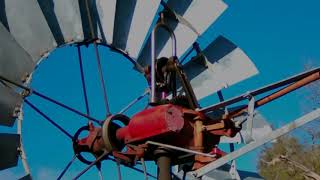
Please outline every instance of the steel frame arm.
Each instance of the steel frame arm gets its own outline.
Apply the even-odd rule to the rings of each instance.
[[[287,85],[294,83],[308,77],[313,76],[317,76],[315,80],[314,81],[320,79],[320,69],[319,67],[309,71],[299,74],[287,79],[271,84],[253,91],[250,91],[246,93],[241,95],[222,102],[200,109],[199,111],[205,113],[221,108],[225,107],[230,105],[241,101],[246,100],[248,95],[255,96],[268,92]],[[307,85],[305,84],[300,87]],[[311,82],[308,83],[311,83],[312,81]]]
[[[309,113],[278,129],[267,135],[259,141],[255,141],[249,144],[244,146],[237,150],[225,156],[224,156],[213,162],[191,173],[196,177],[200,177],[217,168],[225,164],[230,161],[235,159],[259,147],[264,144],[273,140],[295,129],[320,117],[320,108],[317,109]]]

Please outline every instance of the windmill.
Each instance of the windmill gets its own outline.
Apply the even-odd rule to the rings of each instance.
[[[73,142],[74,158],[58,178],[62,177],[76,158],[89,166],[77,175],[75,180],[93,166],[100,167],[101,160],[111,160],[144,173],[148,177],[148,171],[135,169],[135,164],[147,161],[158,161],[158,179],[170,179],[172,175],[170,172],[171,165],[178,165],[174,168],[173,176],[180,178],[186,177],[191,178],[211,177],[216,178],[240,178],[233,161],[229,168],[226,163],[257,147],[282,135],[318,117],[320,113],[318,109],[277,130],[273,131],[267,123],[261,119],[255,109],[294,90],[319,79],[319,67],[312,70],[247,93],[225,101],[220,90],[257,74],[258,70],[250,59],[240,48],[225,37],[220,36],[203,49],[198,46],[197,38],[209,28],[228,7],[222,0],[173,1],[109,0],[71,0],[67,1],[59,0],[38,1],[34,0],[4,0],[0,2],[1,14],[0,35],[2,42],[0,46],[1,51],[0,68],[0,120],[1,125],[12,126],[18,118],[18,134],[8,134],[2,133],[0,137],[1,153],[0,168],[4,169],[16,166],[19,155],[24,163],[27,174],[26,178],[30,178],[28,166],[24,158],[24,152],[21,140],[22,105],[29,106],[55,126]],[[104,94],[102,96],[105,101],[106,119],[98,120],[88,114],[68,106],[30,87],[33,72],[54,49],[68,44],[73,44],[78,47],[91,44],[95,47],[95,57],[99,66],[98,70]],[[98,46],[104,46],[122,54],[147,81],[149,85],[149,89],[119,113],[114,114],[110,113],[100,60]],[[31,93],[88,119],[92,121],[81,128],[72,136],[31,102],[28,97]],[[142,110],[132,117],[128,117],[123,114],[131,105],[146,95],[150,95],[149,108]],[[227,155],[216,146],[221,142],[229,143],[240,142],[247,145]],[[222,102],[206,107],[200,107],[198,101],[213,93],[217,93]],[[90,152],[97,158],[91,162],[81,155],[82,152]],[[80,139],[80,134],[85,131],[89,131],[88,137]],[[193,50],[197,55],[191,58],[187,55]],[[264,128],[265,134],[257,133],[258,128]],[[257,100],[256,96],[266,94],[263,98]],[[81,52],[79,47],[79,57],[81,57]],[[241,106],[234,105],[242,102]],[[83,91],[87,90],[84,84]]]

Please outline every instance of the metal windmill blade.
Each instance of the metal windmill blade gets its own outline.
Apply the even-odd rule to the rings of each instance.
[[[217,20],[218,17],[223,13],[227,6],[223,1],[219,0],[210,1],[206,0],[190,1],[189,0],[181,1],[170,0],[166,3],[168,7],[179,15],[183,17],[186,21],[193,25],[193,29],[189,27],[184,24],[180,24],[177,19],[173,18],[166,19],[166,21],[174,32],[177,39],[177,55],[180,56],[188,49],[197,38],[200,35],[205,32],[206,29]],[[156,53],[156,57],[167,56],[171,56],[171,48],[170,41],[168,41],[170,37],[168,33],[160,29],[155,35],[157,39]],[[150,47],[151,49],[151,37],[149,37],[146,42],[137,60],[142,66],[150,64],[151,54]],[[198,13],[200,11],[203,13]],[[193,30],[196,29],[196,32]]]
[[[18,154],[19,156],[18,148],[20,145],[20,136],[16,134],[12,134],[0,133],[0,160],[1,158],[0,165],[0,170],[1,170],[16,166],[18,161]]]
[[[4,0],[1,5],[1,9],[4,10],[5,17],[2,19],[2,23],[7,25],[8,30],[16,40],[31,56],[34,62],[36,62],[48,52],[52,49],[57,46],[57,44],[53,35],[39,6],[38,2],[35,0],[22,1],[16,0]]]
[[[0,125],[13,127],[18,110],[19,112],[19,107],[22,102],[22,97],[18,94],[14,92],[9,88],[0,83],[0,96],[1,94],[0,103]]]
[[[240,48],[230,41],[222,36],[220,36],[215,40],[196,57],[188,62],[183,66],[186,74],[189,79],[194,91],[197,98],[201,99],[209,95],[222,89],[237,83],[250,77],[257,74],[258,70],[250,59]]]
[[[32,60],[31,56],[20,46],[14,38],[0,22],[0,37],[2,42],[0,45],[0,57],[1,55],[0,62],[1,66],[0,67],[0,75],[18,83],[22,83],[26,79],[28,75],[33,69],[35,65],[35,64]]]
[[[174,99],[168,98],[166,90],[162,92],[165,105],[161,104],[151,103],[152,107],[147,108],[130,118],[121,113],[117,114],[108,113],[109,108],[100,60],[98,46],[105,46],[123,55],[147,78],[147,73],[143,68],[153,63],[153,68],[157,58],[174,56],[173,61],[175,70],[173,78],[169,75],[174,84],[171,88],[172,95],[176,97],[176,82],[175,73],[180,73],[180,81],[186,82],[184,87],[185,93],[192,92],[192,100],[196,101],[222,89],[254,76],[258,71],[254,64],[246,54],[240,48],[225,37],[220,36],[207,47],[202,50],[197,49],[197,56],[182,65],[183,72],[179,70],[181,63],[177,61],[220,16],[227,8],[227,4],[220,0],[169,0],[165,1],[157,0],[148,1],[144,0],[1,0],[0,4],[0,37],[3,43],[0,44],[0,125],[10,126],[14,124],[17,113],[20,110],[17,126],[17,134],[0,134],[0,170],[16,166],[19,152],[24,165],[25,164],[21,139],[22,101],[42,116],[71,140],[75,154],[61,174],[59,180],[75,160],[79,160],[89,166],[78,174],[75,179],[79,177],[91,167],[96,165],[100,171],[101,161],[109,158],[108,154],[120,166],[121,160],[131,165],[140,159],[144,170],[137,170],[147,175],[144,160],[158,160],[159,175],[165,169],[165,175],[170,175],[170,159],[167,152],[161,151],[168,148],[180,153],[180,157],[187,155],[187,159],[194,155],[216,158],[216,154],[211,154],[207,149],[213,149],[219,144],[204,143],[203,139],[211,140],[201,131],[207,131],[215,125],[219,124],[206,117],[209,113],[220,113],[220,110],[246,98],[245,96],[238,97],[234,100],[227,101],[212,107],[201,109],[197,106],[192,106],[192,102],[188,98],[189,107],[181,105],[185,102],[184,96]],[[30,85],[32,74],[47,54],[58,47],[62,47],[68,44],[76,44],[78,52],[82,83],[87,113],[83,113],[36,91]],[[93,44],[105,100],[107,118],[101,121],[91,117],[89,111],[84,80],[80,46],[86,46]],[[74,136],[67,131],[33,104],[21,90],[28,92],[77,114],[89,120],[88,125],[81,127]],[[244,123],[243,128],[234,138],[226,138],[221,135],[212,133],[220,142],[230,143],[248,141],[245,137],[252,136],[253,141],[244,148],[258,147],[262,136],[266,141],[272,140],[268,136],[277,137],[290,128],[277,132],[273,132],[270,126],[257,112],[253,115],[256,102],[251,99],[253,104],[250,118],[253,123],[252,129]],[[210,160],[210,166],[203,169],[197,168],[198,175],[193,177],[208,179],[235,178],[226,170],[234,168],[226,164],[229,160],[241,155],[227,154],[232,157],[215,159],[217,164]],[[242,109],[243,116],[217,120],[231,120],[231,126],[218,129],[226,132],[240,130],[234,126],[233,121],[248,119],[244,112],[249,105]],[[162,29],[156,32],[156,38],[152,38],[153,31],[159,22],[163,23],[170,29],[171,35]],[[148,90],[127,106],[122,112],[149,93],[154,94],[155,87],[151,84]],[[88,152],[98,157],[93,162],[86,160],[80,152]],[[249,174],[239,171],[241,178],[255,177],[255,174]],[[81,131],[89,131],[88,136],[83,139],[79,139]],[[171,46],[170,36],[176,38],[176,48]],[[112,124],[113,120],[122,122],[123,126]],[[26,169],[27,175],[21,179],[31,179],[30,173]],[[284,85],[297,83],[291,80]],[[191,84],[181,74],[186,74]],[[211,148],[204,148],[205,144],[210,144]],[[122,152],[122,146],[130,150]],[[171,49],[176,49],[176,54],[171,53]],[[151,46],[151,39],[157,42]],[[159,143],[152,140],[165,140]],[[99,125],[94,128],[93,121]],[[161,150],[154,154],[154,149]],[[196,163],[195,158],[189,162]],[[184,119],[188,116],[194,119]]]
[[[62,45],[68,43],[76,42],[80,42],[84,40],[84,36],[81,18],[79,4],[79,0],[70,0],[66,1],[62,0],[51,0],[49,1],[37,0],[44,17],[52,33],[54,38],[58,45]]]

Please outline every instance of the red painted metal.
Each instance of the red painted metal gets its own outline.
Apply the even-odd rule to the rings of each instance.
[[[166,105],[160,105],[140,112],[132,117],[128,126],[126,126],[118,130],[116,134],[117,139],[126,143],[133,143],[142,141],[159,136],[164,137],[164,136],[180,132],[184,126],[183,108],[175,105],[168,104]]]

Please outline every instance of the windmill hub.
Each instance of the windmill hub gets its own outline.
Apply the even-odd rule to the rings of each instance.
[[[211,129],[204,128],[209,124],[210,119],[200,112],[169,103],[153,107],[142,111],[136,114],[130,119],[126,116],[121,114],[117,114],[109,117],[105,120],[102,128],[98,127],[94,127],[92,123],[79,129],[74,138],[74,149],[76,154],[81,154],[77,157],[84,163],[90,164],[90,162],[82,157],[81,152],[89,152],[98,157],[104,152],[111,153],[115,158],[119,159],[126,164],[135,164],[137,160],[143,158],[147,160],[157,161],[158,159],[159,150],[163,151],[166,147],[157,146],[148,142],[153,142],[164,143],[170,146],[187,149],[191,149],[198,152],[216,154],[216,157],[223,155],[223,152],[219,151],[216,146],[218,144],[220,136],[234,136],[238,130],[233,126],[226,123],[216,122]],[[172,157],[172,163],[177,164],[183,161],[195,162],[193,168],[197,169],[214,160],[215,158],[205,157],[201,155],[191,156],[186,156],[189,158],[181,158],[189,153],[169,148],[166,151],[166,156]],[[89,131],[88,137],[78,140],[80,133],[84,131]],[[126,151],[122,151],[126,145]],[[122,128],[120,124],[124,125]]]

